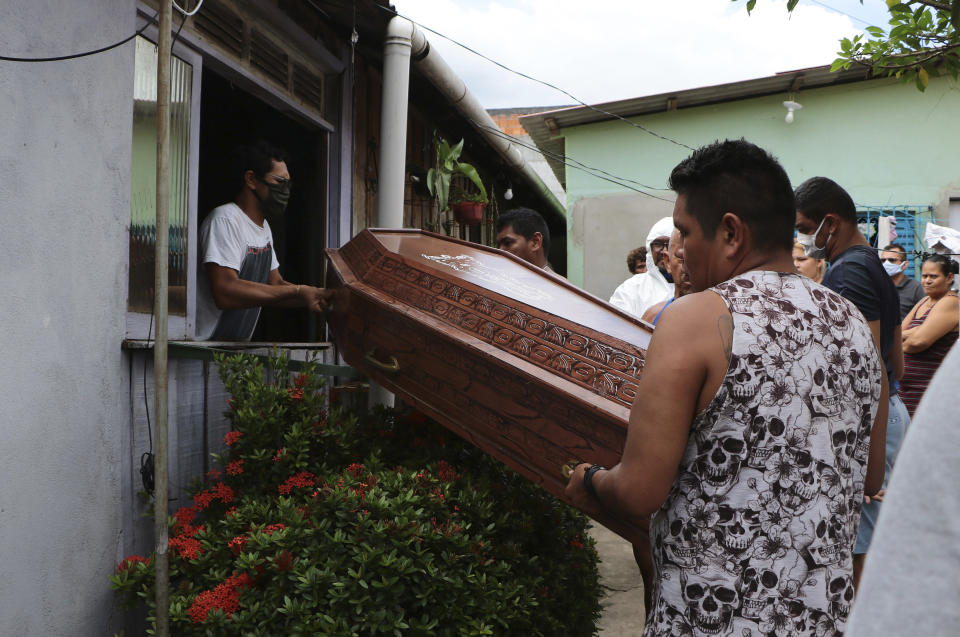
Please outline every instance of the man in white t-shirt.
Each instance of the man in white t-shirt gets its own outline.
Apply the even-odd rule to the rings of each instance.
[[[201,224],[199,235],[201,266],[198,273],[197,320],[197,338],[203,340],[230,341],[248,341],[253,334],[262,306],[287,307],[306,307],[315,312],[323,312],[330,294],[326,289],[303,284],[292,284],[283,279],[279,271],[279,263],[274,251],[272,234],[265,216],[282,214],[289,198],[291,181],[283,152],[263,142],[258,142],[241,150],[242,186],[234,201],[215,208]]]

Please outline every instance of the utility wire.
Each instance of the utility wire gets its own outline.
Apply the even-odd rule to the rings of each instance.
[[[59,56],[30,58],[22,57],[6,56],[0,55],[0,61],[15,62],[48,62],[70,60],[98,54],[121,46],[132,40],[143,33],[151,24],[156,22],[159,10],[151,20],[147,22],[144,26],[132,35],[118,42],[98,49],[77,53]]]
[[[632,187],[628,184],[634,184],[648,190],[671,191],[671,189],[651,186],[635,180],[617,175],[596,167],[585,164],[568,155],[557,153],[540,148],[533,144],[527,142],[521,138],[506,133],[500,129],[471,120],[473,124],[517,145],[534,151],[549,159],[553,159],[561,162],[570,167],[575,168],[599,178],[609,177],[608,181],[650,196],[655,196],[642,190]]]
[[[809,0],[812,2],[836,13],[844,15],[854,20],[864,24],[871,27],[871,23],[844,11],[831,6],[819,0]]]
[[[498,129],[474,122],[476,126],[485,128],[495,135],[529,149],[533,150],[563,163],[567,166],[587,173],[594,177],[658,200],[674,204],[674,200],[664,198],[635,187],[625,182],[640,183],[633,180],[622,178],[602,170],[588,166],[566,156],[543,150],[533,145],[524,142]],[[643,186],[650,189],[665,190],[647,186]]]
[[[177,4],[176,0],[172,0],[172,4],[174,8],[178,10],[182,15],[183,13],[184,18],[193,16],[198,12],[203,4],[204,0],[199,0],[198,4],[193,10],[189,12],[182,8]]]
[[[444,34],[428,27],[388,7],[380,5],[374,1],[373,5],[391,14],[404,18],[415,24],[419,27],[436,35],[468,51],[509,72],[557,91],[572,99],[580,105],[598,113],[620,120],[655,137],[690,150],[695,150],[691,146],[656,132],[632,121],[620,115],[607,111],[586,103],[569,92],[557,86],[511,68]]]

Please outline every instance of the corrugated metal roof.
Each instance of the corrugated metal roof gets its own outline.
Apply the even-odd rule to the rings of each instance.
[[[615,116],[628,117],[701,106],[800,90],[806,90],[874,79],[868,67],[858,67],[831,73],[829,65],[780,73],[771,76],[736,82],[696,88],[585,106],[571,107],[521,116],[519,121],[543,153],[560,182],[565,187],[565,166],[561,158],[565,155],[565,141],[559,131],[564,128],[614,119]]]

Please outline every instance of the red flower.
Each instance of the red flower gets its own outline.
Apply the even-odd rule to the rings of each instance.
[[[187,535],[180,535],[169,539],[169,545],[170,549],[175,550],[182,558],[190,560],[197,559],[203,552],[200,541]]]
[[[206,490],[204,490],[194,495],[194,501],[196,509],[203,510],[208,507],[214,498],[214,494]]]
[[[346,472],[350,474],[355,478],[360,478],[360,476],[364,470],[364,465],[359,463],[352,463],[346,468]]]
[[[584,548],[584,544],[577,539],[569,541],[569,545],[574,548],[580,549]]]
[[[206,620],[210,610],[221,609],[229,619],[234,611],[239,610],[238,594],[240,589],[246,587],[252,587],[253,581],[248,574],[244,574],[231,576],[211,590],[199,593],[188,611],[191,619],[195,623],[200,623]]]
[[[276,454],[273,456],[272,461],[275,462],[279,462],[286,456],[286,452],[285,447],[277,450]]]
[[[453,467],[446,460],[440,460],[439,467],[437,474],[438,479],[445,482],[450,482],[456,480],[458,476]]]
[[[193,507],[182,507],[174,514],[177,525],[186,526],[190,524],[194,519],[197,512],[197,509]]]
[[[218,480],[221,476],[221,472],[217,469],[210,469],[212,470],[208,471],[206,475],[207,475],[208,479],[214,480]]]
[[[229,475],[239,475],[243,473],[243,469],[244,459],[232,460],[234,461],[229,462],[226,468],[226,473]]]
[[[279,493],[285,495],[290,494],[293,488],[298,487],[311,487],[315,485],[316,476],[309,472],[301,472],[288,478],[278,487]]]
[[[243,433],[239,431],[234,430],[227,433],[224,437],[224,443],[229,446],[237,442],[243,435]]]
[[[150,558],[145,558],[141,556],[137,555],[132,555],[127,557],[117,565],[116,572],[119,573],[126,570],[131,566],[136,563],[144,563],[148,564],[150,562]]]
[[[246,536],[236,536],[228,542],[228,546],[234,554],[238,555],[244,551],[247,541]]]
[[[294,376],[294,385],[299,388],[303,388],[309,380],[309,376],[305,374],[301,373]]]
[[[263,529],[263,533],[268,535],[272,535],[275,531],[284,529],[287,527],[282,523],[275,523],[267,526]]]
[[[287,550],[283,550],[275,559],[275,563],[279,571],[287,571],[291,570],[293,563],[293,556],[291,552]]]
[[[230,487],[221,482],[215,485],[213,489],[213,494],[225,504],[232,502],[235,496],[234,490]]]
[[[303,396],[303,389],[299,388],[291,388],[288,390],[291,400],[301,400]]]
[[[227,517],[231,517],[236,514],[236,507],[234,506],[230,507],[225,513],[226,518]]]

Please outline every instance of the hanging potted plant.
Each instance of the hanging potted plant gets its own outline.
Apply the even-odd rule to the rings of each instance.
[[[454,186],[450,192],[450,206],[458,223],[465,225],[475,225],[481,223],[483,218],[484,210],[488,202],[486,194],[482,192],[473,192]]]
[[[427,186],[430,194],[437,198],[440,212],[453,208],[457,222],[467,225],[474,225],[482,221],[483,209],[488,201],[486,190],[477,171],[471,164],[459,161],[464,143],[463,139],[453,146],[441,137],[437,136],[435,142],[435,165],[427,173]],[[462,175],[475,185],[479,192],[471,193],[456,187],[451,192],[451,179],[457,174]]]

